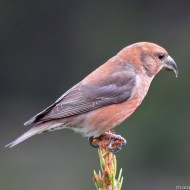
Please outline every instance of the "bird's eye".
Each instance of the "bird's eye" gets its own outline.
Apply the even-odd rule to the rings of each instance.
[[[159,60],[163,60],[165,57],[165,55],[161,53],[160,53],[157,55]]]

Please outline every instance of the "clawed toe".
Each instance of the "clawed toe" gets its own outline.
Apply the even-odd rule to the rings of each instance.
[[[88,138],[89,144],[94,148],[98,148],[99,146],[97,143],[97,138],[96,138],[92,136]]]
[[[108,150],[114,154],[115,154],[121,150],[127,143],[127,141],[120,135],[118,135],[106,132],[106,134],[110,136],[111,138],[111,139],[108,145]]]

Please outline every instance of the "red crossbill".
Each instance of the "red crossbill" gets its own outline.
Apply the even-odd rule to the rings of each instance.
[[[178,73],[177,65],[171,57],[170,57],[165,49],[155,44],[147,42],[140,42],[128,46],[123,49],[115,56],[110,59],[90,74],[80,82],[66,92],[54,103],[41,112],[36,115],[26,122],[24,125],[35,124],[32,128],[9,144],[7,146],[12,147],[27,139],[32,136],[48,131],[52,131],[60,129],[68,128],[80,133],[87,137],[97,137],[109,130],[112,129],[128,118],[136,109],[141,103],[147,93],[152,80],[161,69],[173,70],[177,77]]]

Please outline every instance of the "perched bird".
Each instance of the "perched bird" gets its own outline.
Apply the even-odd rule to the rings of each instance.
[[[152,80],[161,69],[173,70],[177,78],[178,72],[177,66],[174,61],[168,54],[166,50],[156,44],[147,42],[140,42],[128,46],[123,49],[116,55],[110,59],[90,74],[80,82],[66,92],[54,103],[41,112],[36,115],[26,122],[24,125],[35,124],[32,128],[9,144],[6,146],[12,147],[27,139],[32,136],[48,131],[52,131],[60,129],[68,128],[80,133],[87,137],[97,137],[120,124],[132,114],[141,103],[147,93]]]

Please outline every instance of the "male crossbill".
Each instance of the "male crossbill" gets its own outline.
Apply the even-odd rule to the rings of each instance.
[[[173,70],[177,77],[178,71],[177,66],[173,59],[168,54],[166,50],[155,44],[147,42],[140,42],[128,46],[123,49],[115,56],[110,59],[90,74],[80,82],[66,92],[54,103],[41,112],[36,115],[26,122],[24,125],[35,124],[32,128],[9,144],[7,146],[12,147],[27,139],[32,136],[48,131],[52,131],[65,128],[68,128],[80,133],[87,137],[97,137],[109,130],[117,126],[131,115],[141,103],[147,93],[152,80],[161,69]]]

